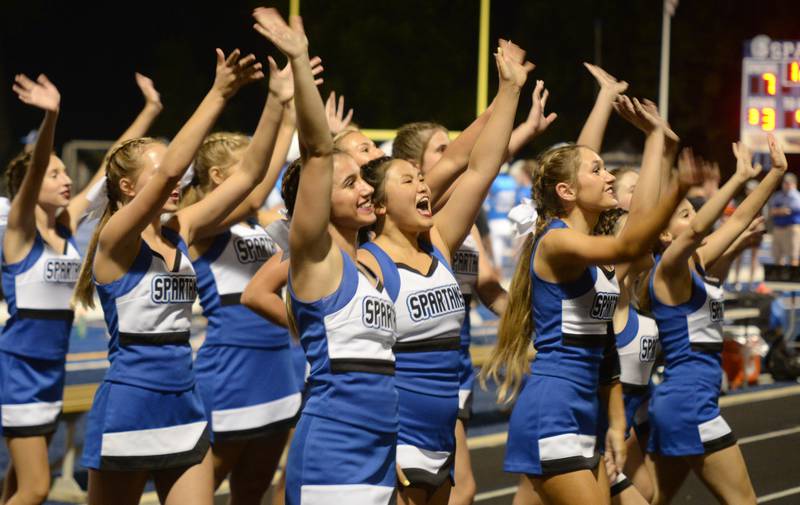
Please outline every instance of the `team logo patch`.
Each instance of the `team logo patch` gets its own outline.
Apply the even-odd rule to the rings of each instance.
[[[479,256],[476,251],[468,250],[457,250],[454,256],[452,267],[454,272],[457,274],[468,275],[478,275]]]
[[[442,316],[448,314],[463,311],[465,306],[463,296],[457,283],[432,289],[415,292],[409,295],[406,301],[408,310],[412,321],[417,322],[423,320]]]
[[[605,320],[611,320],[620,294],[614,293],[599,292],[595,294],[590,313],[590,317],[594,319]]]
[[[251,237],[237,237],[234,241],[234,249],[236,252],[238,261],[244,264],[267,261],[277,250],[275,243],[269,238],[265,236],[255,236]]]
[[[392,332],[396,331],[396,316],[393,304],[381,298],[367,296],[362,300],[362,323],[369,328],[382,330]]]
[[[646,335],[641,337],[640,344],[640,352],[639,356],[640,362],[653,362],[655,359],[657,340],[655,336]]]
[[[712,322],[719,322],[723,321],[724,317],[724,305],[723,301],[711,299],[709,304],[709,308],[710,316]]]
[[[173,275],[161,274],[153,277],[151,283],[151,301],[156,304],[179,303],[193,303],[197,295],[196,278],[194,275]]]
[[[50,259],[46,261],[43,273],[44,280],[47,282],[58,283],[75,283],[78,279],[81,267],[81,261],[76,259]]]

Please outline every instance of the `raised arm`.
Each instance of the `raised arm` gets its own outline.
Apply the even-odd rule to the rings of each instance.
[[[137,250],[139,235],[151,222],[161,214],[163,206],[189,166],[197,150],[229,99],[245,84],[263,78],[263,74],[251,55],[241,60],[238,48],[226,58],[221,50],[217,49],[216,77],[213,86],[194,113],[173,139],[155,173],[129,203],[113,214],[99,235],[98,246],[98,255],[105,254],[111,257],[116,256],[116,251],[122,251],[123,258],[131,250]]]
[[[756,188],[746,197],[733,214],[720,228],[709,235],[704,245],[698,248],[697,252],[704,265],[713,262],[723,254],[742,232],[744,232],[766,203],[775,190],[779,186],[788,167],[787,161],[782,149],[772,134],[768,134],[768,143],[771,157],[772,167]],[[760,165],[752,166],[752,153],[745,145],[740,142],[732,145],[734,154],[737,159],[737,172],[745,173],[753,177],[762,171]]]
[[[757,216],[751,223],[744,232],[739,235],[723,254],[718,257],[716,261],[706,263],[706,271],[708,275],[723,281],[727,278],[730,268],[733,263],[743,251],[758,244],[766,231],[764,216]]]
[[[599,153],[601,151],[603,138],[614,104],[619,94],[624,93],[628,86],[627,82],[618,80],[599,67],[588,63],[583,64],[595,78],[600,88],[593,108],[578,138],[577,143],[590,148]]]
[[[431,191],[431,203],[432,209],[436,210],[445,204],[454,189],[456,181],[466,168],[469,161],[470,154],[478,137],[486,125],[494,109],[494,102],[480,115],[455,139],[449,144],[439,160],[426,174],[426,181]]]
[[[527,76],[534,66],[531,62],[518,63],[513,53],[522,50],[511,43],[501,44],[495,56],[500,82],[494,110],[479,137],[471,154],[468,168],[459,181],[452,196],[441,210],[434,215],[434,224],[443,242],[448,254],[452,254],[468,234],[483,201],[506,156],[506,150],[511,133],[521,90],[527,80]]]
[[[614,107],[621,117],[643,132],[646,137],[641,169],[636,185],[642,189],[638,193],[642,198],[631,200],[631,210],[638,210],[645,214],[654,208],[659,199],[662,189],[666,188],[671,173],[671,165],[662,164],[665,141],[665,133],[663,120],[656,114],[649,110],[636,97],[632,100],[621,94]]]
[[[667,225],[677,206],[683,199],[689,187],[701,181],[701,173],[694,164],[681,169],[677,174],[673,173],[668,188],[664,191],[655,208],[645,213],[640,208],[632,211],[619,235],[615,236],[590,236],[568,229],[552,230],[540,244],[550,264],[573,271],[589,265],[604,265],[628,262],[651,250],[652,245],[660,233]],[[633,199],[646,197],[641,193],[642,188],[637,185]]]
[[[281,169],[269,163],[273,153],[285,104],[293,99],[293,88],[291,67],[287,65],[283,70],[279,70],[274,60],[270,56],[269,61],[270,68],[269,93],[257,128],[242,158],[227,179],[203,199],[193,205],[181,210],[178,214],[182,229],[195,229],[192,240],[216,234],[257,211],[274,186]],[[184,223],[192,224],[184,227]]]
[[[12,200],[8,215],[7,227],[3,241],[3,253],[7,263],[13,263],[19,261],[26,255],[33,243],[36,231],[35,210],[43,180],[47,171],[53,149],[55,130],[60,107],[60,93],[44,74],[40,74],[35,82],[23,74],[15,75],[15,81],[12,88],[22,102],[44,111],[45,115],[40,127],[29,165],[26,170],[20,186]]]
[[[748,179],[757,175],[758,171],[748,166],[749,164],[737,164],[737,170],[726,183],[703,205],[692,219],[690,224],[686,231],[675,237],[664,253],[657,269],[657,274],[663,272],[664,278],[673,278],[689,280],[689,260],[695,253],[709,233],[726,206]],[[684,149],[681,153],[679,161],[679,167],[694,166],[693,170],[698,170],[695,158],[690,149]],[[677,283],[672,283],[671,287],[678,290],[682,287]]]
[[[289,241],[292,254],[292,266],[300,266],[307,261],[318,263],[328,256],[332,242],[328,229],[330,217],[333,165],[333,144],[325,113],[324,105],[314,82],[308,55],[308,42],[303,29],[302,20],[297,16],[290,17],[290,27],[283,20],[275,9],[260,8],[253,12],[257,23],[254,28],[267,38],[289,58],[294,78],[295,98],[299,138],[303,153],[303,161],[295,207],[303,210],[294,215],[291,224]]]
[[[257,273],[250,281],[242,294],[241,303],[268,320],[273,323],[288,328],[288,320],[286,306],[280,295],[281,289],[287,284],[289,272],[289,261],[282,261],[282,255],[279,251],[260,267]]]
[[[71,199],[65,215],[69,217],[69,228],[74,232],[80,223],[86,216],[87,210],[92,204],[88,197],[93,187],[106,175],[106,158],[113,149],[124,141],[134,138],[144,137],[152,124],[163,109],[160,94],[155,88],[151,79],[137,72],[135,76],[136,83],[140,90],[145,101],[144,107],[130,125],[114,143],[107,153],[98,169],[80,192]]]
[[[545,89],[543,94],[538,84],[543,81],[537,81],[537,85],[532,94],[532,105],[526,120],[514,129],[511,135],[508,147],[509,158],[513,158],[522,148],[544,132],[557,118],[557,113],[551,113],[545,116],[544,112],[549,95],[549,91]]]

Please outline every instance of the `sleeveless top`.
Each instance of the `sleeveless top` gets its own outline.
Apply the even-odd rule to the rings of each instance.
[[[57,234],[66,240],[62,251],[54,250],[36,230],[32,250],[20,261],[9,265],[3,258],[2,267],[2,285],[10,316],[0,336],[0,350],[37,359],[64,360],[67,354],[73,318],[71,301],[81,266],[81,257],[74,239],[67,228],[59,224],[56,228]]]

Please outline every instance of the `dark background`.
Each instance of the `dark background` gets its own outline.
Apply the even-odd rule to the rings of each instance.
[[[137,70],[153,78],[165,106],[151,133],[171,137],[201,99],[213,80],[214,48],[251,50],[262,60],[277,52],[251,28],[250,10],[261,2],[109,2],[105,4],[32,0],[3,0],[0,14],[0,160],[3,164],[20,149],[19,138],[39,123],[42,113],[20,103],[10,89],[14,74],[23,72],[32,77],[44,71],[62,92],[62,112],[57,133],[57,148],[70,139],[113,139],[122,132],[143,104],[132,74]],[[353,0],[301,0],[301,8],[313,55],[322,56],[326,69],[323,96],[332,88],[345,94],[361,127],[393,128],[412,120],[436,120],[455,130],[465,127],[475,114],[479,0],[395,0],[364,2]],[[526,155],[555,142],[575,139],[595,97],[594,80],[580,64],[600,54],[602,66],[614,75],[631,83],[629,94],[657,99],[661,26],[661,0],[531,0],[511,2],[492,1],[490,48],[501,35],[525,47],[537,67],[531,79],[544,79],[552,94],[547,109],[560,113],[557,122]],[[733,166],[729,144],[738,137],[742,41],[763,32],[774,39],[800,39],[797,0],[726,1],[682,0],[673,19],[671,69],[670,120],[683,141],[707,157],[721,161],[724,173]],[[263,104],[265,83],[244,90],[229,104],[216,129],[253,130]],[[641,135],[617,119],[611,121],[604,148],[639,148]],[[531,101],[527,93],[521,103],[519,120],[526,114]],[[490,94],[496,87],[496,72],[490,59]],[[288,15],[288,0],[272,3]]]

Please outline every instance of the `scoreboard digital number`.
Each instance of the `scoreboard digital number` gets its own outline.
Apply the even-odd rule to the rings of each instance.
[[[742,72],[740,138],[755,151],[768,152],[764,132],[772,132],[782,144],[786,153],[800,153],[800,41],[771,40],[767,35],[759,35],[745,42],[742,64]]]

